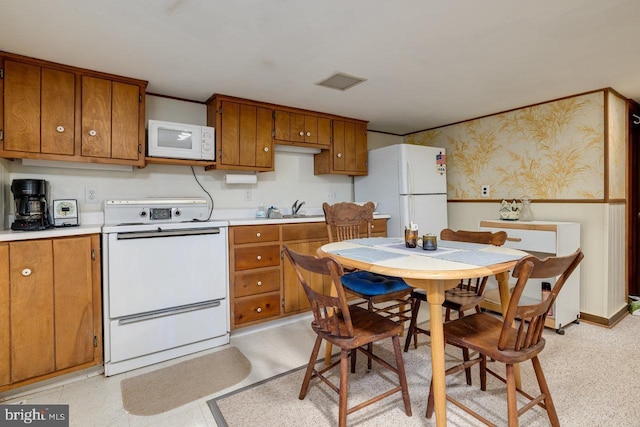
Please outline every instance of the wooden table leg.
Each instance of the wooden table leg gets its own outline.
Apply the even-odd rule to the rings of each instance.
[[[431,345],[432,369],[432,378],[434,390],[434,401],[436,421],[436,426],[446,426],[446,398],[445,375],[444,350],[445,344],[443,330],[443,315],[442,304],[444,300],[444,290],[443,283],[440,281],[434,283],[427,291],[427,298],[430,309],[430,323]]]
[[[506,314],[508,307],[510,299],[509,280],[509,270],[501,273],[496,274],[496,278],[498,282],[500,299],[503,318]],[[513,368],[514,368],[514,375],[516,386],[521,389],[521,378],[520,373],[519,364],[515,364]]]

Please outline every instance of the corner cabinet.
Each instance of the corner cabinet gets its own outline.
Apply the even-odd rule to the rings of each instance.
[[[517,221],[512,222],[483,220],[479,225],[480,231],[505,231],[508,237],[504,246],[525,251],[540,258],[552,256],[564,256],[575,252],[580,246],[580,224],[568,222],[532,221],[531,222]],[[545,326],[555,329],[560,335],[564,333],[563,327],[572,322],[578,323],[580,315],[580,267],[579,265],[569,278],[558,295],[552,309],[552,314],[548,315]],[[485,293],[486,299],[482,307],[495,311],[501,312],[499,294],[494,280]],[[523,297],[539,301],[542,296],[541,282],[549,280],[530,279],[523,293]],[[515,279],[510,277],[510,284],[515,286]],[[550,280],[552,288],[555,284],[555,280]]]
[[[334,119],[333,121],[332,142],[329,150],[324,150],[320,153],[314,155],[314,175],[327,174],[338,174],[356,176],[368,175],[367,128],[366,122]]]
[[[101,364],[102,358],[100,259],[100,245],[99,234],[47,239],[39,239],[0,243],[0,338],[0,392],[63,374]]]
[[[207,125],[215,127],[216,137],[216,169],[222,169],[241,170],[274,171],[273,132],[273,109],[264,104],[247,100],[220,95],[215,95],[207,101]]]
[[[147,82],[63,65],[7,53],[0,52],[0,70],[3,77],[0,81],[0,157],[133,165],[144,166],[145,127],[145,93]]]

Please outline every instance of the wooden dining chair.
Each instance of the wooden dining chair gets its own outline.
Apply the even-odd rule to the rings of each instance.
[[[445,290],[445,299],[442,305],[445,309],[445,321],[451,321],[450,311],[458,312],[458,317],[463,317],[466,310],[475,309],[477,313],[481,312],[480,305],[484,299],[484,292],[488,277],[462,279],[456,288]],[[501,247],[506,241],[507,235],[505,231],[491,232],[443,229],[440,234],[440,241],[453,241],[471,243],[490,244]],[[420,289],[414,289],[411,294],[413,300],[411,321],[405,342],[404,351],[408,351],[412,338],[414,342],[414,347],[417,348],[417,333],[423,333],[429,336],[429,330],[417,327],[417,317],[421,301],[427,302],[425,290]],[[471,384],[470,374],[467,382]]]
[[[582,251],[579,249],[571,255],[560,257],[551,257],[541,260],[533,256],[524,257],[515,266],[512,275],[517,281],[509,302],[507,311],[503,319],[486,313],[477,313],[454,320],[444,324],[445,342],[477,352],[478,357],[446,370],[444,375],[450,375],[471,367],[476,364],[480,365],[481,390],[486,391],[486,374],[489,373],[507,384],[508,426],[517,426],[519,416],[537,405],[545,409],[552,426],[559,426],[559,421],[538,356],[545,346],[545,341],[542,336],[547,314],[566,281],[584,257]],[[540,392],[535,398],[517,387],[514,372],[514,365],[531,359]],[[555,283],[548,298],[534,304],[528,301],[526,306],[520,303],[520,298],[529,279],[548,279]],[[492,425],[489,421],[457,400],[447,395],[447,399],[485,424]],[[487,367],[487,358],[506,364],[506,379]],[[431,384],[426,415],[430,419],[434,410],[433,383]],[[530,402],[518,409],[516,391],[527,398]]]
[[[342,283],[346,291],[357,296],[365,301],[369,310],[381,313],[402,323],[411,320],[412,306],[411,293],[413,289],[402,278],[383,275],[364,271],[353,270],[342,276]],[[328,236],[330,243],[362,237],[361,232],[361,226],[366,225],[365,237],[371,237],[371,227],[373,219],[374,204],[370,202],[360,205],[354,203],[342,202],[331,205],[325,202],[323,207]],[[376,304],[392,302],[392,304],[376,305]]]
[[[403,326],[381,315],[360,307],[348,305],[341,281],[343,270],[341,265],[330,257],[318,258],[297,253],[285,246],[283,252],[295,270],[299,281],[310,303],[314,317],[311,326],[317,337],[309,361],[299,396],[300,401],[306,397],[311,379],[318,377],[339,394],[339,426],[345,427],[347,415],[396,393],[401,393],[407,417],[412,415],[404,365],[399,339]],[[355,372],[356,353],[359,350],[398,376],[399,385],[355,406],[348,408],[348,358],[351,357],[351,372]],[[316,370],[317,359],[322,340],[341,348],[340,359],[320,370]],[[317,292],[306,282],[304,271],[331,277],[336,296]],[[390,338],[392,341],[395,358],[395,367],[367,350],[368,344]],[[340,383],[338,388],[323,375],[340,363]]]

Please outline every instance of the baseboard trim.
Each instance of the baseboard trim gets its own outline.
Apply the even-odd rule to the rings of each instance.
[[[580,315],[580,320],[582,321],[611,328],[621,321],[628,314],[628,308],[629,307],[625,306],[610,318],[603,317],[581,312]]]

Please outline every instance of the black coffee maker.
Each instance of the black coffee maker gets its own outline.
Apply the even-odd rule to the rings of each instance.
[[[15,219],[11,226],[11,230],[18,230],[31,231],[49,229],[51,226],[49,219],[47,196],[47,181],[34,179],[16,179],[12,181],[11,188],[14,197],[15,207]]]

